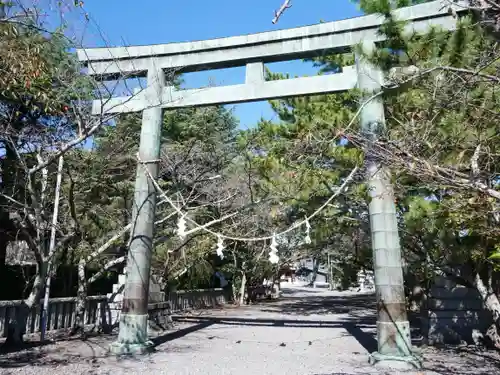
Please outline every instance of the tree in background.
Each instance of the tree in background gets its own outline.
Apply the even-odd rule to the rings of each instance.
[[[78,63],[73,55],[66,53],[71,44],[62,30],[46,31],[34,11],[15,4],[1,2],[3,11],[0,29],[3,38],[0,42],[0,119],[0,146],[2,150],[2,180],[0,190],[0,214],[3,231],[0,253],[5,254],[7,242],[21,240],[26,243],[36,262],[37,270],[29,296],[25,301],[19,317],[20,324],[14,324],[9,332],[8,342],[21,340],[27,312],[38,300],[47,275],[49,265],[58,253],[78,238],[79,230],[69,209],[65,214],[68,220],[53,228],[51,217],[55,206],[54,197],[56,193],[52,188],[59,173],[56,161],[66,152],[82,142],[102,125],[103,118],[90,119],[86,104],[94,86],[92,80],[82,74]],[[49,246],[49,237],[54,228],[58,239],[54,246]],[[73,204],[66,198],[66,208]]]

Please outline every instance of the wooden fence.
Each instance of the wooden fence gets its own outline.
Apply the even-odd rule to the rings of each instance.
[[[64,298],[59,298],[49,299],[49,304],[47,318],[47,331],[54,331],[66,329],[72,327],[75,320],[76,306],[76,297],[68,297]],[[92,324],[102,320],[101,314],[106,312],[107,296],[91,296],[87,298],[85,311],[84,324]],[[0,301],[0,337],[7,337],[8,323],[11,319],[14,319],[22,305],[22,300],[14,300],[10,301]],[[41,314],[42,302],[32,309],[27,319],[26,334],[31,334],[40,332],[41,324]]]
[[[164,321],[171,311],[183,311],[192,309],[209,308],[220,306],[226,303],[228,299],[223,288],[185,291],[171,292],[167,301],[151,304],[149,308],[150,318],[156,322]],[[57,331],[71,328],[75,320],[76,304],[76,297],[49,299],[49,304],[47,324],[47,331]],[[89,325],[105,326],[113,323],[110,305],[106,296],[88,296],[86,304],[84,324]],[[0,338],[7,336],[8,322],[15,317],[22,304],[21,299],[11,301],[0,301]],[[40,332],[41,322],[41,311],[42,303],[32,310],[27,321],[26,334],[32,334]]]

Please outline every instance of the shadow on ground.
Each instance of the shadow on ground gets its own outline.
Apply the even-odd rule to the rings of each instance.
[[[163,343],[175,340],[185,336],[189,334],[203,329],[215,324],[215,322],[208,320],[202,321],[189,327],[164,334],[156,337],[151,340],[154,344],[156,346],[163,344]]]
[[[285,296],[304,294],[304,290],[306,290],[308,295],[309,294],[316,294],[323,293],[329,289],[322,289],[304,286],[305,287],[299,288],[301,289],[297,288],[283,287],[281,290],[282,295]]]
[[[6,343],[0,345],[0,355],[12,353],[24,350],[29,350],[44,346],[52,343],[52,341],[47,340],[43,342],[39,340],[35,340],[37,341],[29,341],[20,346],[9,346],[5,344]]]
[[[6,355],[0,356],[0,369],[13,368],[18,368],[28,366],[63,366],[71,363],[84,361],[93,364],[98,365],[100,359],[106,357],[97,353],[96,343],[79,340],[77,341],[84,343],[87,348],[90,349],[90,354],[85,356],[65,353],[58,348],[53,346],[55,344],[49,345],[26,347],[22,350],[15,352],[11,352]],[[70,340],[66,341],[69,345]],[[73,342],[78,340],[71,340]]]
[[[73,355],[55,359],[50,357],[51,353],[44,352],[38,351],[25,351],[5,359],[0,359],[0,369],[13,368],[18,368],[28,366],[63,366],[71,363],[78,362],[82,360],[81,356]],[[86,358],[87,361],[94,362],[98,361],[96,356],[95,358]]]
[[[271,303],[264,301],[259,304],[261,311],[278,312],[289,315],[336,314],[372,315],[375,319],[376,307],[376,301],[375,294],[345,295],[330,296],[318,295],[299,296],[293,297],[299,292],[291,293],[288,290],[282,294],[286,297],[276,303]],[[273,309],[267,310],[266,305]],[[285,296],[291,295],[291,298]]]
[[[96,339],[101,339],[116,336],[112,333],[106,333],[94,331],[87,331],[84,336],[80,335],[73,335],[69,334],[69,331],[63,330],[59,332],[48,332],[49,339],[47,339],[43,342],[34,338],[36,335],[32,334],[21,346],[8,346],[4,343],[0,344],[0,355],[1,355],[39,348],[62,341],[67,342],[80,341],[84,342],[88,340],[90,342]]]
[[[496,373],[500,373],[500,353],[491,351],[487,352],[481,352],[474,348],[465,347],[459,348],[450,346],[446,348],[429,348],[425,355],[428,365],[423,368],[423,370],[435,371],[442,375],[488,375]]]
[[[377,349],[377,342],[372,332],[365,332],[364,329],[372,331],[375,327],[374,323],[372,319],[348,319],[336,321],[320,320],[275,319],[251,318],[229,317],[217,317],[213,316],[203,317],[192,317],[174,316],[173,319],[178,322],[189,323],[198,323],[188,332],[181,335],[183,336],[186,334],[209,326],[214,324],[221,325],[250,326],[267,326],[289,328],[342,328],[346,330],[346,335],[352,336],[370,353]],[[160,340],[159,344],[169,340],[168,338],[165,340]]]
[[[117,336],[113,334],[107,334],[95,332],[89,332],[84,337],[78,336],[69,336],[66,334],[60,333],[53,335],[52,339],[42,342],[38,340],[27,341],[22,346],[12,347],[0,346],[0,369],[7,368],[15,368],[27,366],[63,366],[71,363],[84,361],[93,364],[98,365],[99,361],[107,356],[107,347],[112,340]],[[77,346],[85,349],[86,355],[68,353],[65,349]]]
[[[117,338],[116,334],[94,334],[88,336],[84,339],[76,337],[71,338],[65,337],[59,337],[57,343],[53,341],[47,341],[43,343],[36,341],[28,342],[21,347],[11,348],[3,348],[0,352],[0,369],[17,368],[28,366],[63,366],[71,363],[82,362],[87,363],[97,368],[108,358],[115,357],[108,352],[109,344]],[[158,335],[150,340],[157,346],[178,339],[189,334],[211,326],[213,322],[204,321],[184,328]],[[170,347],[169,351],[181,352],[195,350],[191,345],[187,347]],[[66,352],[68,348],[77,348],[81,349],[84,348],[85,354],[74,354]],[[123,357],[129,359],[134,359],[130,357]],[[138,356],[137,360],[141,360]],[[1,370],[0,374],[4,374]]]

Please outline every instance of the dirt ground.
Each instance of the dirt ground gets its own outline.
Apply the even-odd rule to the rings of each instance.
[[[284,289],[283,298],[276,302],[258,304],[254,306],[197,312],[192,314],[177,316],[175,329],[151,337],[157,348],[152,354],[136,358],[118,358],[108,355],[107,348],[116,337],[112,335],[90,337],[86,340],[62,340],[42,347],[34,341],[32,347],[20,351],[0,354],[0,374],[74,375],[85,374],[162,374],[177,375],[270,374],[332,375],[349,374],[396,374],[400,371],[375,368],[368,364],[368,353],[376,349],[373,296],[346,292],[333,292],[302,288]],[[478,375],[500,373],[500,355],[492,352],[482,352],[470,347],[431,348],[422,349],[424,368],[409,374]]]

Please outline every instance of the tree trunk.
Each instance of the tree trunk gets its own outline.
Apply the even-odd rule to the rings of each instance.
[[[236,283],[236,278],[234,273],[233,273],[231,285],[232,289],[233,297],[233,304],[237,305],[239,300],[238,297],[238,293]],[[238,260],[236,256],[236,250],[235,252],[233,248],[232,253],[234,269],[236,270],[238,265]]]
[[[5,344],[7,346],[19,346],[23,344],[23,337],[26,331],[27,319],[31,310],[35,305],[35,304],[40,302],[40,297],[43,286],[43,281],[45,278],[45,267],[41,267],[35,278],[33,286],[29,296],[16,310],[14,316],[8,321],[7,338]]]
[[[500,326],[500,302],[497,295],[492,289],[491,284],[485,285],[485,284],[479,273],[476,273],[474,284],[480,295],[482,299],[484,307],[487,311],[491,313],[492,317],[492,323],[488,329],[486,335],[491,342],[494,347],[500,350],[500,335],[498,329]]]
[[[30,307],[23,301],[20,306],[16,307],[15,312],[13,317],[11,317],[8,323],[7,338],[5,344],[6,347],[19,347],[23,345],[23,337],[26,332],[27,319],[30,311]]]
[[[7,247],[9,242],[7,237],[8,235],[3,226],[2,228],[3,222],[1,218],[0,219],[0,233],[0,285],[5,285],[7,280],[6,276],[6,259]],[[5,299],[5,294],[0,292],[0,300]],[[2,212],[0,212],[0,217],[2,216]]]
[[[87,281],[85,275],[85,263],[82,259],[78,266],[78,286],[76,306],[75,316],[75,320],[70,334],[73,335],[79,332],[84,333],[84,325],[85,307],[87,295]]]
[[[240,305],[243,305],[245,300],[246,281],[246,276],[245,272],[242,272],[242,276],[240,289],[239,302]]]
[[[316,280],[319,267],[319,260],[315,258],[313,258],[313,265],[312,276],[309,284],[308,284],[309,286],[313,286]]]
[[[55,276],[55,263],[54,265],[55,256],[54,252],[56,244],[56,231],[58,220],[59,204],[62,179],[62,172],[64,161],[63,155],[59,159],[54,199],[54,205],[52,219],[51,231],[49,247],[49,258],[47,262],[47,275],[45,285],[45,292],[41,318],[41,332],[40,336],[42,343],[45,339],[48,310],[50,294],[50,289],[52,276]]]
[[[236,304],[238,300],[238,294],[234,278],[233,281],[231,284],[232,291],[233,295],[233,304]]]

